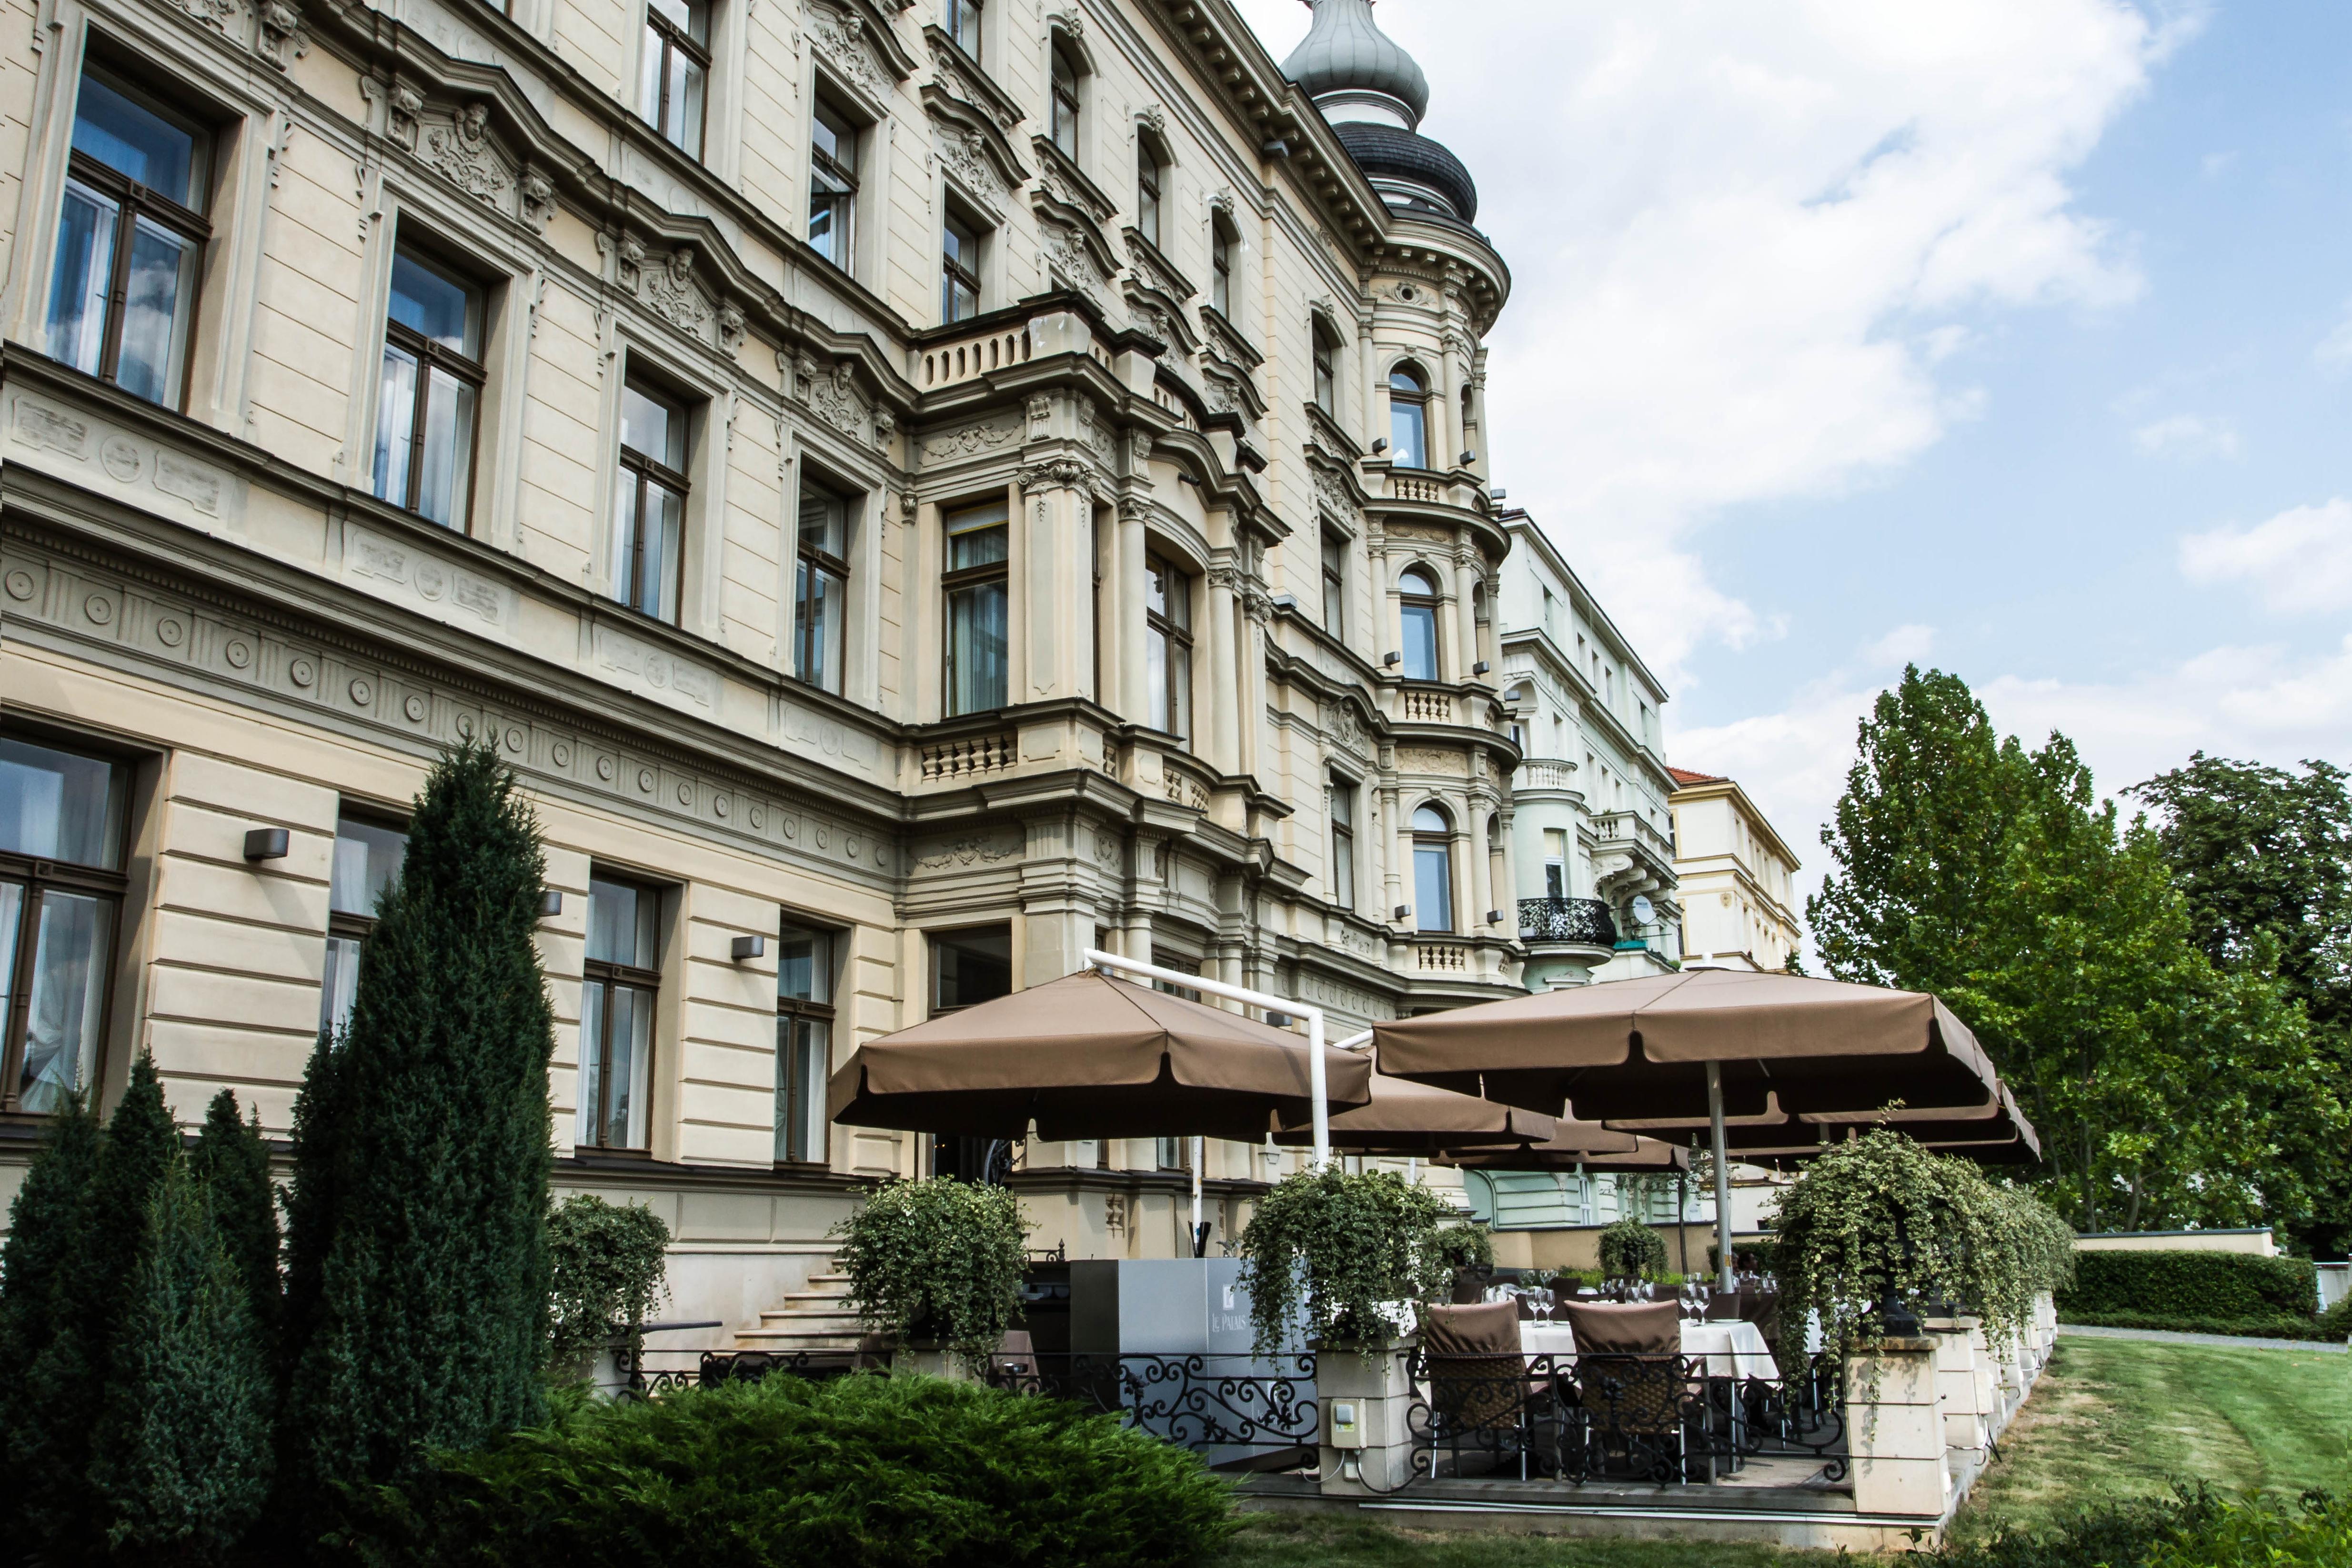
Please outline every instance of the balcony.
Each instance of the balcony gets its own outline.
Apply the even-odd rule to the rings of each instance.
[[[1543,943],[1561,943],[1612,950],[1618,938],[1610,905],[1596,899],[1534,898],[1518,900],[1518,928],[1522,941]]]

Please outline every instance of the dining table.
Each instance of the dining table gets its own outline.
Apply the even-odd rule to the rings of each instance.
[[[1775,1381],[1780,1374],[1770,1346],[1755,1322],[1745,1321],[1685,1321],[1680,1323],[1681,1355],[1695,1360],[1704,1358],[1706,1375],[1743,1381],[1751,1377]],[[1578,1349],[1572,1330],[1567,1321],[1529,1319],[1518,1323],[1523,1355],[1549,1354],[1561,1371],[1572,1365]]]

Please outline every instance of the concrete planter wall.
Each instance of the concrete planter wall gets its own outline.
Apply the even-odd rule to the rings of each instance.
[[[1864,1514],[1910,1516],[1934,1530],[1946,1516],[1953,1496],[1942,1413],[1937,1395],[1937,1340],[1926,1336],[1883,1340],[1873,1351],[1849,1358],[1845,1365],[1848,1426],[1855,1508]]]
[[[1319,1487],[1326,1496],[1360,1496],[1390,1493],[1403,1485],[1412,1474],[1413,1440],[1409,1420],[1413,1388],[1405,1370],[1410,1342],[1365,1357],[1348,1348],[1319,1347],[1316,1365],[1317,1390],[1320,1405]]]

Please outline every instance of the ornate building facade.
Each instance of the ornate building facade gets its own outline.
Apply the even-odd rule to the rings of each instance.
[[[1802,932],[1793,885],[1801,862],[1740,784],[1728,777],[1675,768],[1675,789],[1671,800],[1677,849],[1676,872],[1683,887],[1683,943],[1690,960],[1717,967],[1780,972],[1801,953]]]
[[[545,825],[551,888],[541,945],[561,1021],[551,1092],[562,1184],[656,1204],[679,1237],[672,1278],[685,1315],[741,1321],[803,1280],[865,1177],[969,1168],[989,1152],[824,1124],[824,1078],[860,1040],[1071,969],[1093,944],[1322,1004],[1349,1024],[1513,994],[1523,966],[1496,601],[1510,536],[1486,489],[1484,342],[1510,290],[1458,160],[1417,132],[1427,85],[1357,0],[1321,0],[1308,42],[1278,67],[1224,0],[15,0],[0,149],[0,1174],[13,1187],[47,1111],[68,1086],[116,1093],[136,1052],[152,1051],[184,1120],[228,1084],[281,1136],[314,1038],[347,1005],[375,892],[398,870],[403,812],[438,749],[470,736],[511,760]],[[1028,1146],[1012,1163],[1045,1233],[1083,1255],[1172,1252],[1190,1152],[1151,1143]],[[1274,1167],[1256,1150],[1211,1146],[1205,1173],[1223,1217]]]

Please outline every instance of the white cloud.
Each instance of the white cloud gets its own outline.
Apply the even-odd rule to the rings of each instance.
[[[2136,445],[2147,455],[2196,459],[2210,458],[2235,458],[2241,450],[2240,437],[2231,422],[2224,418],[2182,414],[2161,418],[2138,427],[2132,435]]]
[[[2315,349],[2315,357],[2323,368],[2334,372],[2352,371],[2352,306],[2347,306],[2346,317]]]
[[[1482,189],[1480,220],[1515,271],[1514,297],[1491,343],[1490,445],[1504,483],[1559,536],[1652,664],[1675,682],[1696,647],[1756,636],[1759,617],[1704,571],[1696,532],[1714,514],[1741,503],[1831,495],[1883,479],[1980,405],[1966,378],[1968,326],[1985,311],[2061,303],[2107,307],[2134,298],[2141,284],[2126,247],[2075,206],[2067,178],[2190,23],[2162,24],[2129,0],[1970,0],[1967,5],[1890,5],[1883,0],[1390,0],[1378,17],[1429,72],[1433,112],[1424,130],[1462,155]],[[1295,0],[1238,0],[1279,60],[1303,34],[1309,16]]]
[[[2202,584],[2242,584],[2251,586],[2267,609],[2281,615],[2315,614],[2352,608],[2352,500],[2340,498],[2325,504],[2291,509],[2251,529],[2222,528],[2183,537],[2179,548],[2179,567],[2189,581]]]
[[[1926,660],[1931,653],[1937,636],[1935,627],[1917,624],[1910,624],[1896,627],[1862,650],[1864,660],[1871,668],[1899,667]]]

